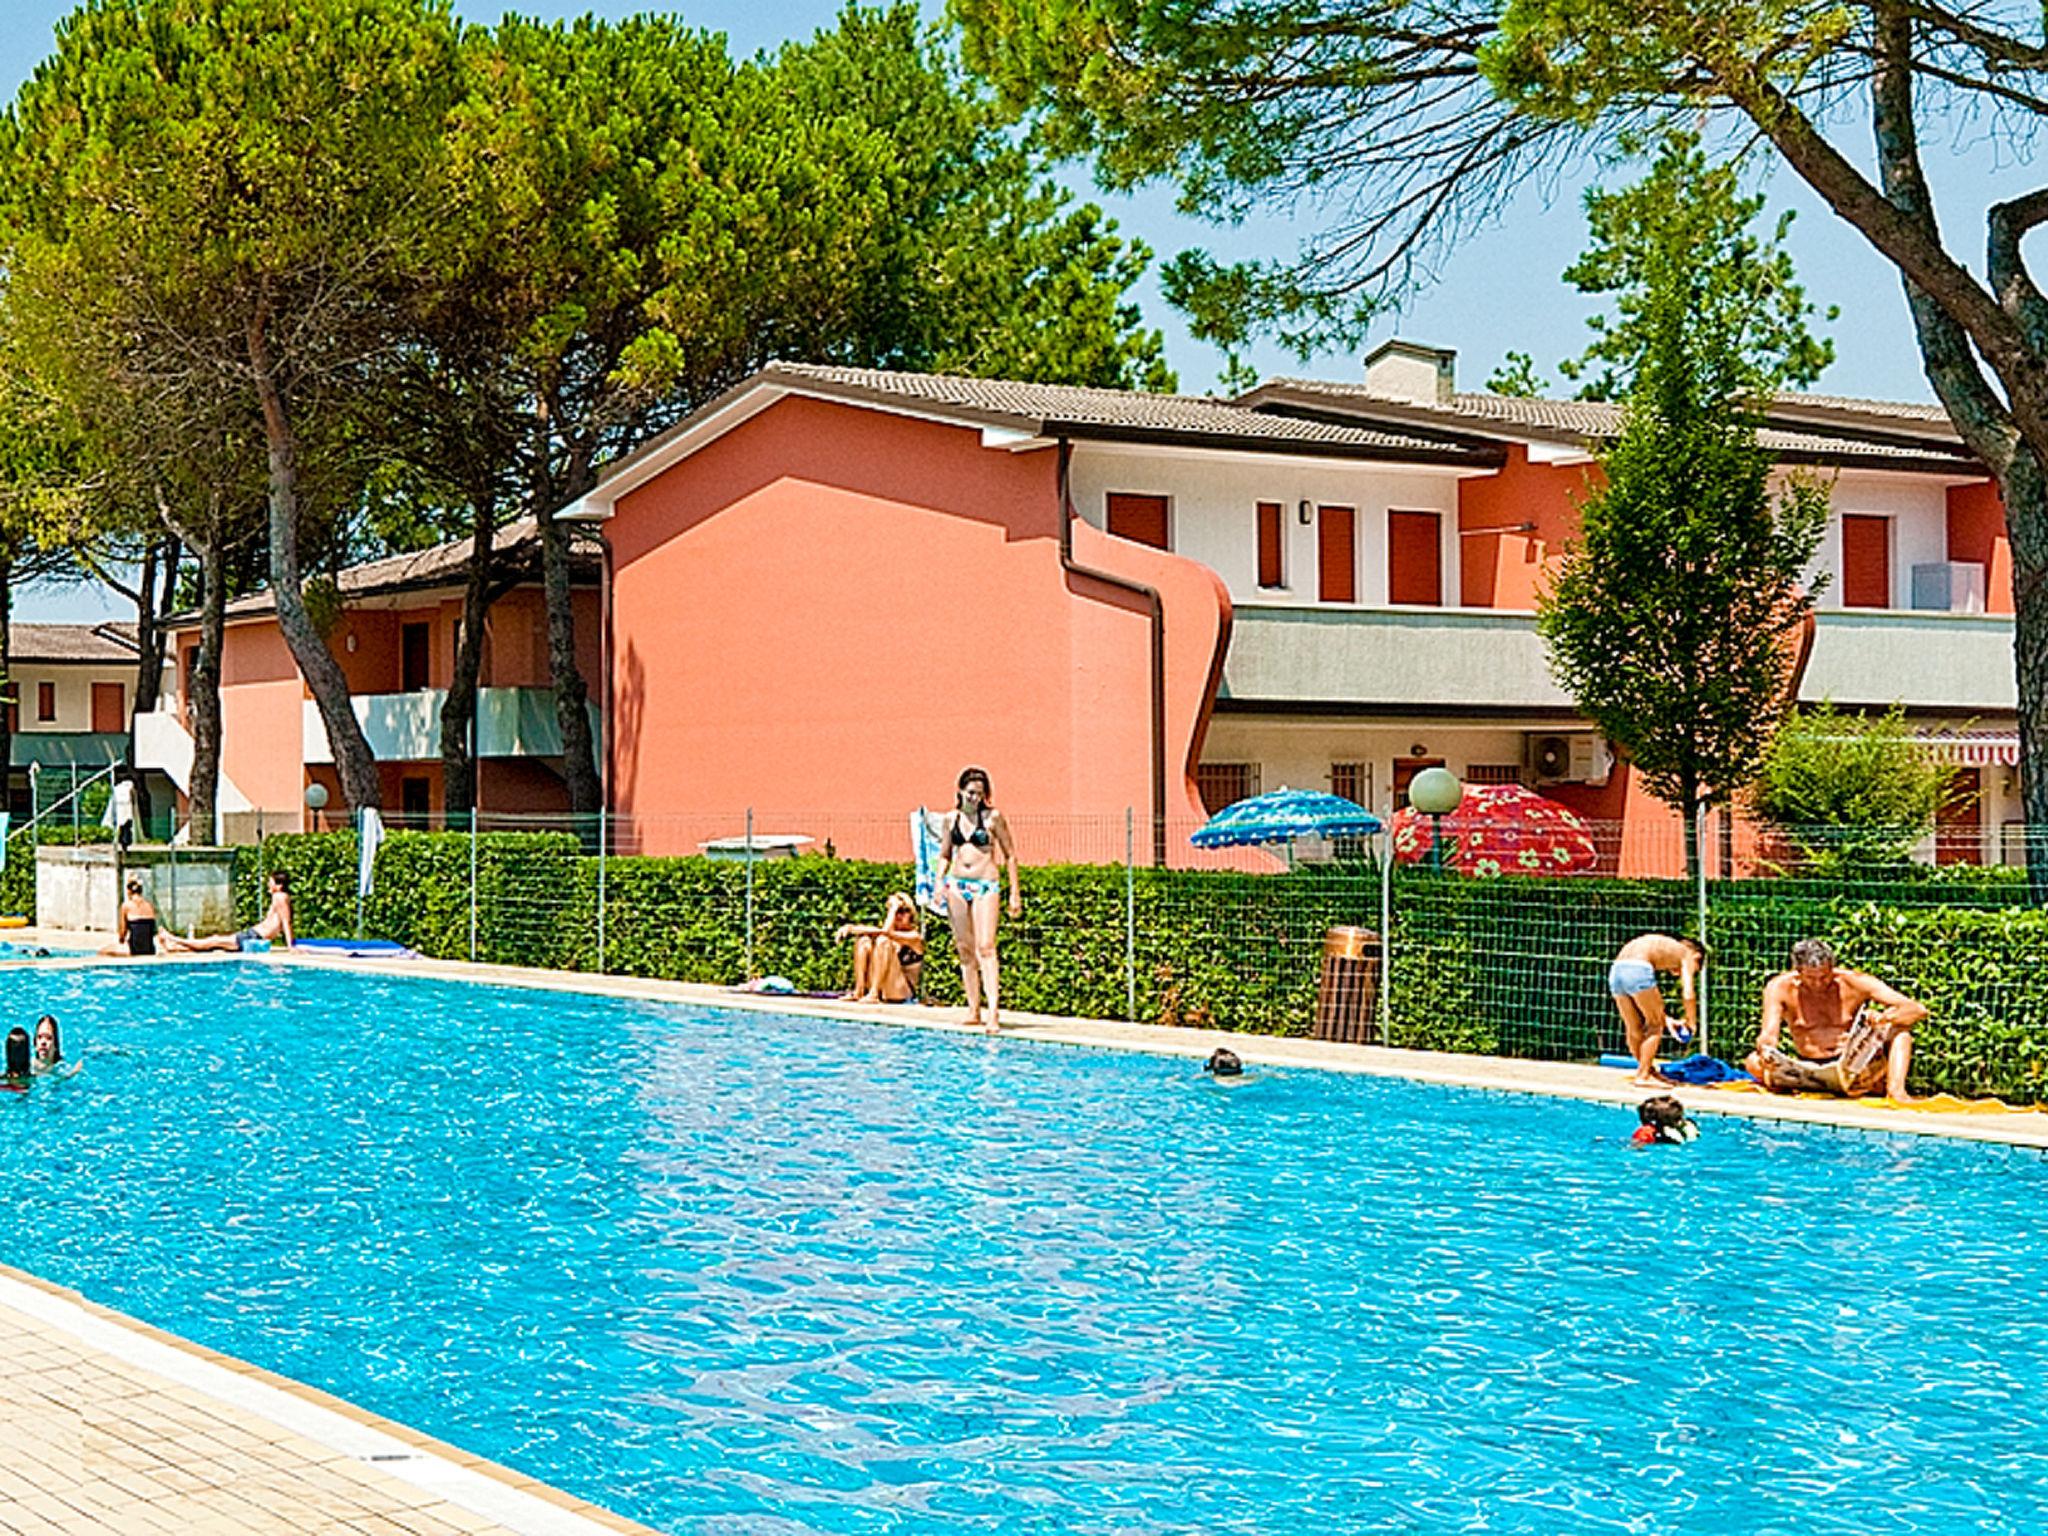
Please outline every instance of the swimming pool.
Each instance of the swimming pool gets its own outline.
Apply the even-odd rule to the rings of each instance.
[[[677,1533],[1506,1531],[1981,1532],[2037,1530],[2048,1419],[2048,1242],[2039,1229],[2048,1172],[2038,1154],[1716,1120],[1692,1149],[1626,1150],[1627,1116],[1610,1108],[1298,1071],[1222,1090],[1185,1063],[912,1031],[233,963],[10,973],[0,981],[7,1016],[58,1011],[81,1074],[0,1100],[0,1140],[15,1201],[0,1258]]]

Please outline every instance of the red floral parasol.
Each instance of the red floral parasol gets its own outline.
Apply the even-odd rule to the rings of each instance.
[[[1505,874],[1560,874],[1592,871],[1598,861],[1595,843],[1581,818],[1567,808],[1518,785],[1467,785],[1457,809],[1441,818],[1446,866],[1465,874],[1485,876]],[[1399,861],[1415,863],[1427,860],[1435,831],[1431,818],[1405,807],[1394,814],[1391,825],[1394,854]]]

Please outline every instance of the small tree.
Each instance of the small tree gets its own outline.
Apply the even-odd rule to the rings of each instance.
[[[1725,803],[1754,778],[1788,702],[1786,654],[1813,601],[1801,584],[1825,526],[1828,499],[1820,487],[1797,481],[1773,495],[1771,455],[1757,445],[1755,403],[1783,375],[1782,331],[1763,326],[1741,247],[1752,211],[1697,180],[1699,162],[1689,142],[1667,144],[1628,217],[1595,222],[1596,249],[1622,241],[1630,246],[1628,322],[1630,387],[1621,437],[1602,458],[1607,482],[1583,507],[1581,531],[1539,602],[1539,623],[1554,674],[1592,721],[1625,752],[1650,792],[1684,816],[1688,872],[1697,872],[1696,812],[1706,804]]]
[[[1901,862],[1931,829],[1955,776],[1953,767],[1933,760],[1906,723],[1900,705],[1876,717],[1840,712],[1828,701],[1816,707],[1791,710],[1773,742],[1748,800],[1753,814],[1782,835],[1804,866],[1819,871],[1848,870]]]

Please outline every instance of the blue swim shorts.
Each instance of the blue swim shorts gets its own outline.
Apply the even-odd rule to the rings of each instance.
[[[1608,985],[1611,996],[1628,997],[1657,988],[1656,971],[1649,962],[1637,959],[1622,959],[1614,962],[1609,971]]]

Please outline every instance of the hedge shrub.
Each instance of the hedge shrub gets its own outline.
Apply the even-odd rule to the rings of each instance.
[[[1125,900],[1135,908],[1137,1016],[1151,1021],[1271,1034],[1307,1034],[1313,1019],[1323,935],[1334,924],[1379,928],[1380,883],[1369,867],[1274,876],[1141,869],[1076,864],[1022,870],[1025,917],[1003,926],[1003,1002],[1020,1010],[1122,1018],[1126,1011]],[[1934,1014],[1917,1033],[1915,1089],[2048,1098],[2048,914],[2027,906],[2026,885],[2004,870],[1907,874],[1879,881],[1770,880],[1716,883],[1710,891],[1711,997],[1716,1052],[1738,1057],[1753,1037],[1760,989],[1799,937],[1828,937],[1847,964],[1871,970],[1928,1003]],[[1468,879],[1406,868],[1396,871],[1389,978],[1390,1044],[1575,1060],[1620,1047],[1621,1026],[1603,983],[1610,957],[1630,936],[1653,928],[1682,934],[1695,928],[1697,892],[1681,880]],[[599,878],[604,882],[603,966],[614,973],[715,984],[736,983],[748,974],[746,865],[691,857],[590,859],[568,834],[487,834],[476,840],[477,957],[501,963],[592,971],[599,962]],[[831,937],[839,923],[877,921],[888,893],[909,886],[907,866],[811,857],[755,865],[752,973],[783,975],[802,991],[837,990],[849,981],[849,950]],[[362,930],[446,959],[470,954],[470,841],[460,834],[392,832],[379,855],[375,893],[362,906]],[[261,911],[266,870],[291,870],[299,930],[310,937],[357,932],[355,834],[337,832],[278,836],[236,858],[238,914],[247,923]],[[928,921],[927,999],[957,1003],[961,984],[945,923]]]

